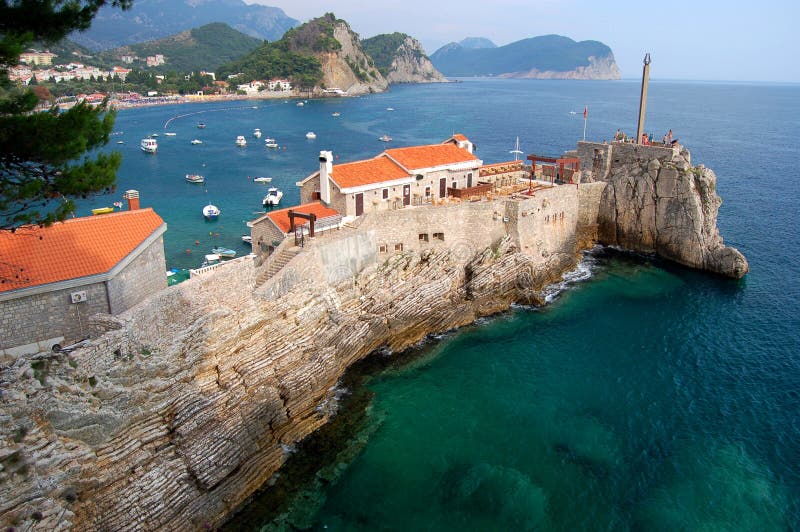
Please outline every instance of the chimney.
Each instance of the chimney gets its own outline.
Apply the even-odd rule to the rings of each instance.
[[[332,165],[333,155],[331,151],[321,151],[319,156],[320,166],[320,195],[321,199],[326,205],[330,205],[330,176],[332,173]]]
[[[128,190],[123,194],[123,198],[127,200],[128,204],[128,210],[137,210],[140,208],[139,201],[139,192],[135,190]]]

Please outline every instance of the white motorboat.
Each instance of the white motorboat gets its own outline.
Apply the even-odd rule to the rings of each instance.
[[[257,177],[253,178],[253,181],[257,183],[268,183],[272,181],[272,178],[270,177]]]
[[[218,255],[223,258],[234,258],[236,255],[236,251],[229,248],[221,247],[214,247],[211,252]]]
[[[168,136],[176,136],[176,133],[172,132],[166,132],[165,135]]]
[[[333,117],[338,117],[340,116],[340,112],[335,112],[333,113],[332,114]]]
[[[303,107],[304,105],[304,103],[302,102],[297,102],[296,106],[299,107]]]
[[[215,206],[210,204],[204,207],[202,212],[204,217],[210,220],[215,219],[219,216],[220,210]]]
[[[193,139],[190,143],[193,145],[197,145],[202,144],[202,141],[198,139]]]
[[[389,136],[385,134],[380,137],[379,136],[379,140],[385,142],[389,142],[393,140],[392,137]]]
[[[264,197],[261,204],[265,207],[276,206],[278,205],[283,195],[282,191],[275,187],[270,187],[267,193]]]
[[[241,239],[245,244],[252,245],[252,236],[250,235],[242,235]]]
[[[256,138],[261,138],[262,134],[261,130],[259,128],[255,128],[253,132],[253,136]]]
[[[206,124],[202,122],[200,122],[197,124],[197,128],[200,129],[204,129],[206,128]]]
[[[265,146],[268,148],[278,148],[278,144],[276,140],[276,139],[268,137],[265,140]]]
[[[316,139],[317,136],[316,135],[313,131],[310,131],[306,133],[306,138],[309,139]]]
[[[140,146],[141,150],[147,153],[156,153],[158,148],[157,140],[150,137],[148,137],[141,140]]]
[[[389,111],[393,111],[396,110],[392,107],[387,107],[386,110]]]
[[[235,142],[237,146],[242,147],[246,147],[247,142],[244,136],[242,135],[237,136],[237,137]]]
[[[204,176],[196,174],[186,174],[185,179],[187,182],[194,183],[204,183],[205,180]]]

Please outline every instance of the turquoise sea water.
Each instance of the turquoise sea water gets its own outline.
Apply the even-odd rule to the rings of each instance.
[[[658,139],[669,128],[692,150],[693,161],[715,169],[723,202],[718,221],[723,237],[748,256],[752,272],[739,283],[634,256],[605,251],[586,258],[592,277],[569,286],[545,309],[517,309],[448,334],[415,351],[412,364],[380,373],[365,384],[375,394],[366,416],[372,429],[360,454],[326,481],[296,525],[339,530],[596,530],[787,530],[800,528],[800,326],[797,301],[800,294],[797,141],[800,136],[800,86],[666,82],[652,82],[646,123]],[[525,151],[552,155],[571,148],[582,133],[582,106],[589,105],[588,138],[609,138],[618,127],[632,134],[638,105],[638,83],[492,80],[468,80],[458,84],[397,87],[385,94],[346,100],[310,101],[301,109],[292,103],[248,102],[243,109],[214,110],[234,105],[191,105],[120,111],[117,124],[125,156],[118,189],[136,188],[169,224],[166,240],[168,266],[193,266],[211,245],[237,246],[246,221],[259,206],[263,190],[246,176],[270,175],[285,192],[285,206],[298,200],[294,182],[315,170],[318,150],[331,149],[344,161],[373,156],[385,146],[376,139],[387,132],[397,145],[437,142],[458,131],[469,135],[485,162],[505,161],[517,135]],[[174,138],[161,136],[159,154],[150,157],[139,152],[138,142],[145,133],[160,132],[168,117],[193,112],[204,113],[173,121]],[[256,126],[288,148],[272,153],[249,135]],[[218,223],[204,223],[200,211],[209,199],[223,210]],[[208,180],[206,188],[182,182],[184,173],[204,172]],[[120,193],[82,203],[81,211],[113,202]],[[240,151],[233,144],[236,134],[246,134],[251,145]],[[252,526],[246,514],[231,525]],[[315,142],[304,139],[309,129],[318,133]],[[193,127],[200,119],[209,125],[203,132]],[[205,140],[202,146],[188,145],[194,136]]]

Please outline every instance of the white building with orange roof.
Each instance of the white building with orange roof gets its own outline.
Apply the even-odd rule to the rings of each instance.
[[[346,216],[359,216],[365,213],[396,209],[414,205],[429,203],[447,197],[449,190],[472,187],[478,184],[479,170],[483,162],[473,154],[474,146],[464,135],[458,134],[438,144],[388,149],[372,159],[339,164],[333,164],[334,157],[331,151],[320,152],[320,170],[296,184],[301,188],[301,204],[319,200]]]
[[[139,209],[138,192],[128,191],[129,211],[72,219],[46,227],[24,226],[13,232],[0,230],[0,352],[0,358],[14,358],[48,350],[55,344],[65,345],[85,338],[90,335],[89,318],[96,314],[118,315],[167,286],[163,240],[166,224],[151,208]]]

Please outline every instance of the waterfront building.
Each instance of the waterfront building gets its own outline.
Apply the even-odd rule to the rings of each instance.
[[[0,231],[0,317],[0,355],[14,357],[48,350],[55,344],[65,345],[88,337],[90,333],[90,317],[96,314],[116,315],[132,307],[167,285],[163,238],[167,225],[151,208],[139,209],[138,191],[128,191],[128,211],[78,218],[56,223],[48,227],[24,226],[14,232]]]
[[[253,243],[253,249],[257,254],[268,253],[270,249],[277,247],[284,238],[296,235],[301,236],[313,236],[318,233],[340,227],[343,218],[340,212],[317,201],[301,205],[272,211],[248,223]]]

